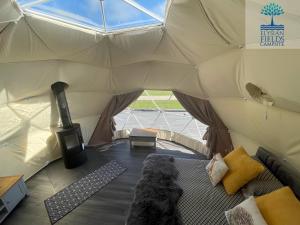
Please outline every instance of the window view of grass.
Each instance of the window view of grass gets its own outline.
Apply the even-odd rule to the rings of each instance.
[[[183,110],[183,108],[171,91],[163,91],[149,90],[145,90],[142,95],[138,98],[138,100],[132,103],[129,107],[131,109],[147,109],[151,110],[155,109],[176,110]]]
[[[142,95],[143,96],[149,96],[147,95],[152,96],[170,96],[172,95],[172,91],[163,91],[149,90],[145,90]]]
[[[171,91],[151,90],[146,90],[141,96],[126,109],[122,112],[115,116],[116,126],[117,130],[130,130],[134,128],[150,128],[169,131],[178,133],[193,139],[203,142],[202,138],[206,131],[207,126],[198,121],[183,108]]]
[[[163,100],[155,101],[155,103],[151,102],[153,101],[145,100],[139,100],[130,105],[130,108],[135,109],[157,109],[157,105],[160,109],[183,109],[179,102],[176,100],[171,100],[167,101]]]

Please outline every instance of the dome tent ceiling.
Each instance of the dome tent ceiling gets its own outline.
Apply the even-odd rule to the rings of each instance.
[[[86,27],[104,32],[109,32],[122,29],[147,26],[150,25],[160,25],[164,23],[167,0],[148,1],[146,0],[84,0],[80,1],[66,0],[18,0],[18,2],[24,11],[30,13],[37,14],[66,22],[76,25]]]
[[[12,22],[20,19],[22,15],[22,13],[20,9],[16,3],[17,2],[6,0],[2,0],[4,1],[0,1],[0,24],[6,23],[8,22]],[[1,26],[0,29],[1,31]]]
[[[168,1],[167,13],[163,26],[139,27],[135,29],[115,30],[105,33],[100,29],[87,29],[76,22],[72,23],[22,11],[10,0],[0,0],[0,105],[0,148],[1,152],[0,165],[8,166],[0,170],[0,175],[22,172],[28,177],[33,174],[48,162],[60,156],[51,133],[51,127],[59,120],[55,105],[49,91],[51,84],[57,81],[64,81],[70,84],[67,95],[73,120],[81,123],[85,140],[88,140],[105,105],[114,94],[127,92],[141,88],[150,89],[176,89],[196,97],[209,99],[218,113],[229,128],[236,145],[244,145],[250,151],[255,151],[258,144],[277,152],[297,166],[300,160],[300,139],[298,133],[300,121],[299,68],[300,50],[249,50],[244,48],[245,38],[245,0],[176,0]],[[245,86],[250,82],[262,88],[275,100],[275,107],[267,107],[251,100]],[[144,3],[157,1],[133,0],[145,7]],[[79,5],[88,0],[74,1]],[[101,25],[101,15],[95,22]],[[299,23],[298,17],[293,17],[295,23]],[[151,11],[159,16],[156,10]],[[132,6],[123,0],[127,5]]]

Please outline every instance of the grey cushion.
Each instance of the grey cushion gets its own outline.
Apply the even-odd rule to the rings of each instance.
[[[288,186],[293,190],[293,191],[299,200],[300,198],[300,176],[299,172],[286,162],[279,158],[275,155],[272,153],[261,147],[260,146],[256,154],[256,155],[264,164],[275,176],[283,185]]]

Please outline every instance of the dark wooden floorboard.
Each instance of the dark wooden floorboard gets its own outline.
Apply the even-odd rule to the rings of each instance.
[[[177,157],[206,159],[203,155],[194,153],[172,143],[161,141],[157,146],[165,149],[158,148],[155,152],[152,148],[141,147],[130,151],[128,141],[122,140],[111,146],[108,151],[92,150],[87,150],[88,156],[88,162],[80,167],[71,170],[65,169],[62,160],[57,160],[49,165],[26,182],[30,195],[22,201],[4,222],[3,225],[48,225],[50,222],[43,201],[57,192],[84,176],[97,169],[106,163],[114,159],[118,161],[128,168],[126,172],[111,182],[82,204],[62,219],[55,224],[60,225],[124,225],[132,199],[133,199],[135,185],[140,177],[142,167],[142,163],[146,156],[151,153],[170,154]]]

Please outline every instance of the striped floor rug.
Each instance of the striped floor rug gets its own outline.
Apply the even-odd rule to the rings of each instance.
[[[49,198],[44,201],[49,217],[51,224],[54,224],[81,204],[90,197],[125,171],[127,169],[121,165],[117,161],[113,160],[91,173],[70,185]]]

